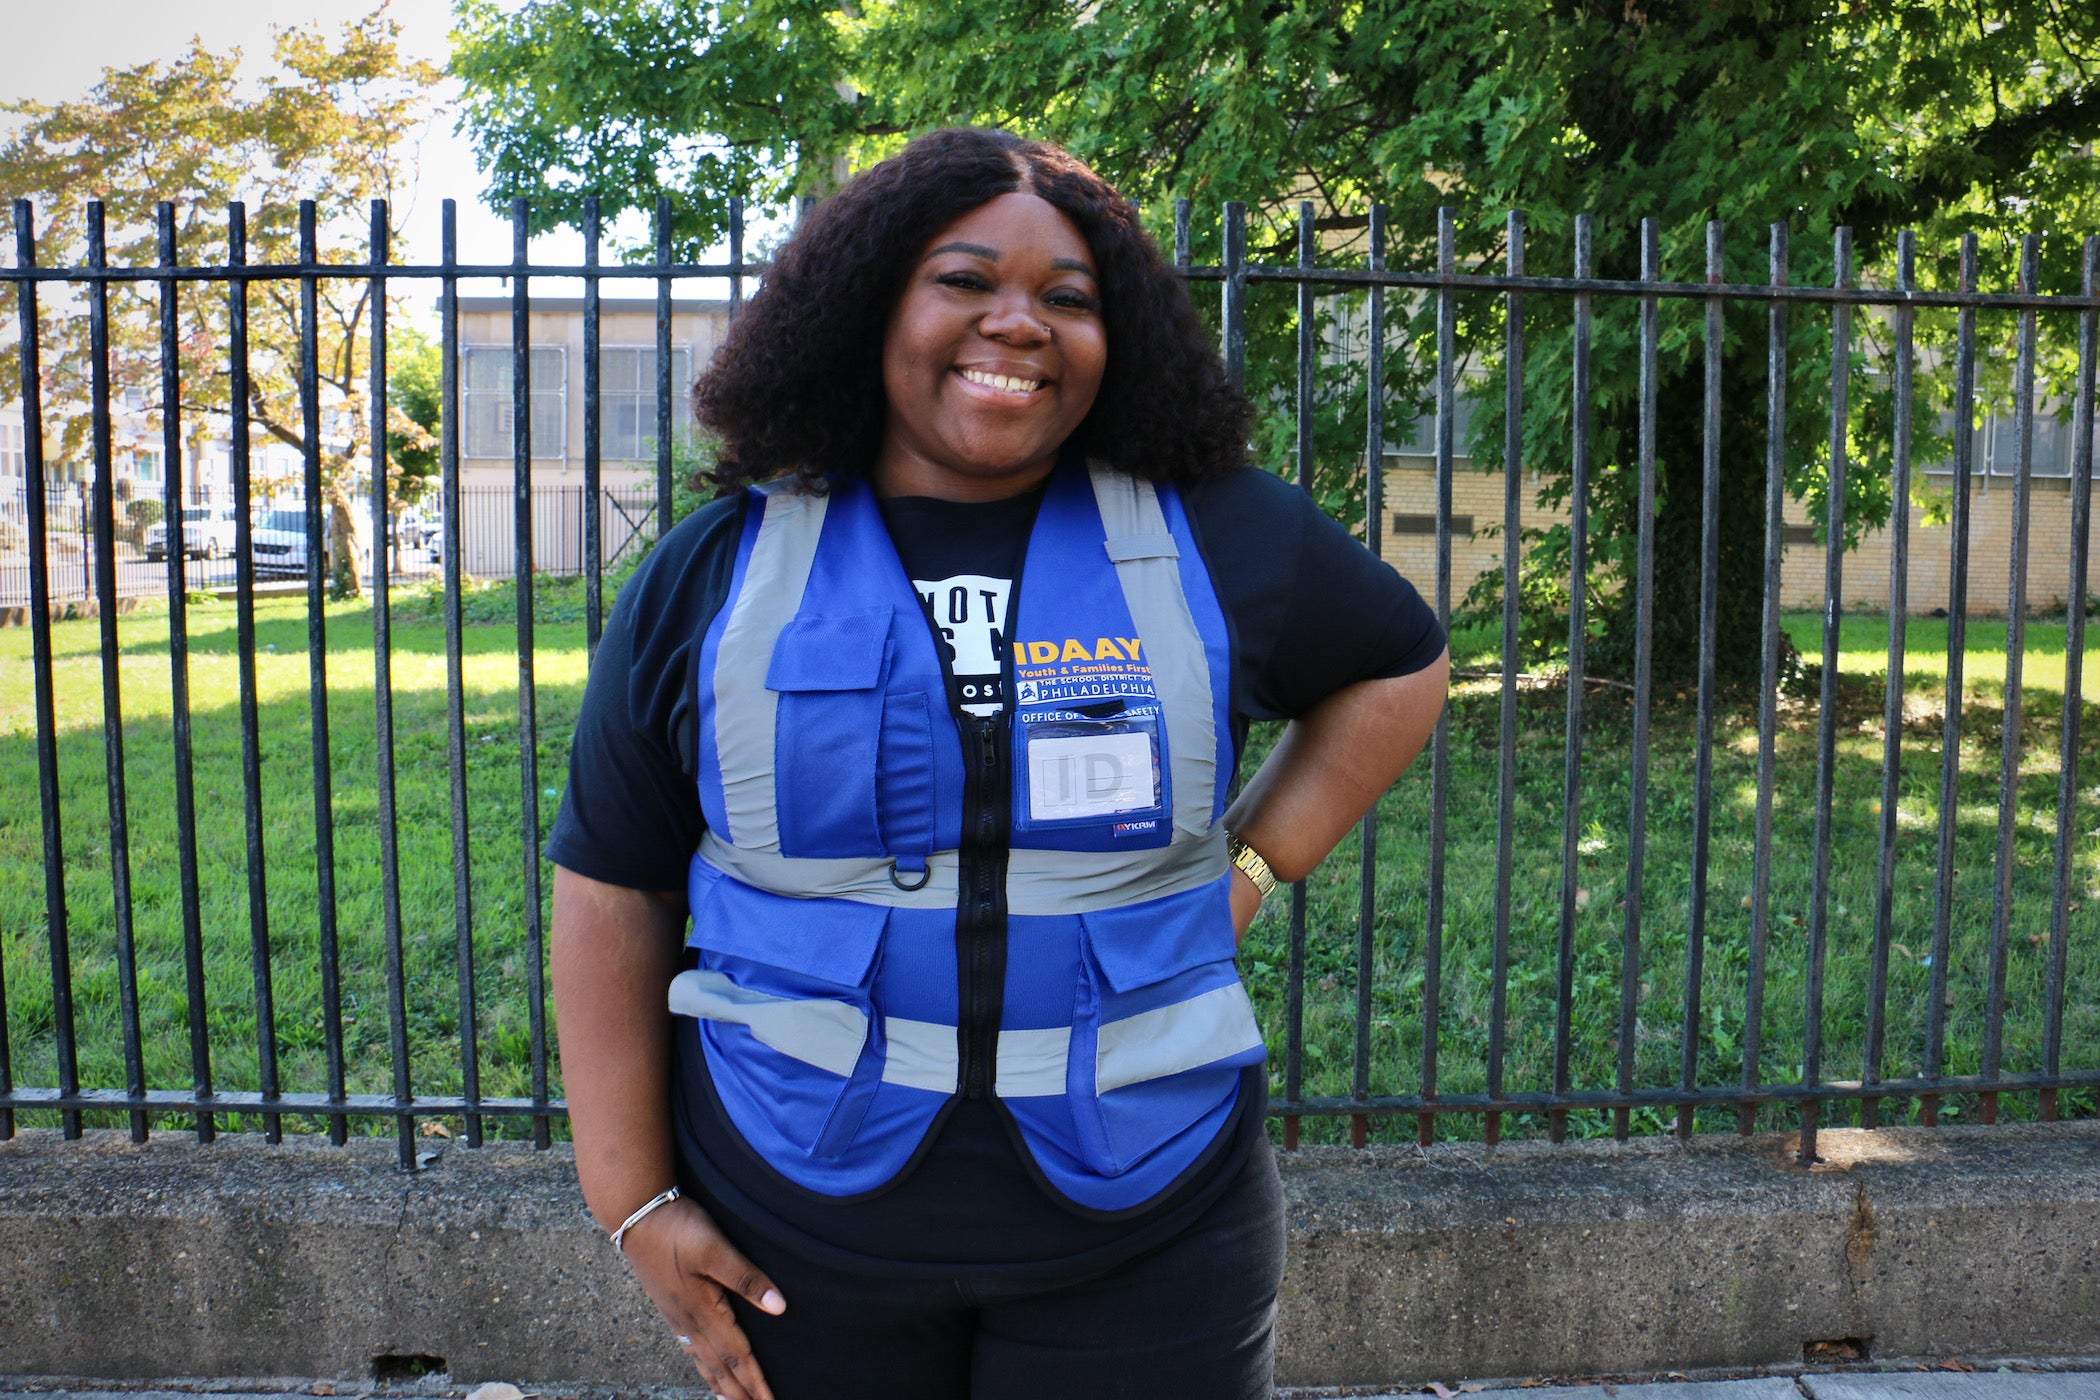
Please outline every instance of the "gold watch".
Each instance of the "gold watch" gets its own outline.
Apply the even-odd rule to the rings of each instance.
[[[1265,898],[1273,891],[1277,883],[1275,875],[1263,857],[1236,834],[1229,834],[1227,852],[1229,861],[1253,882],[1261,896]]]

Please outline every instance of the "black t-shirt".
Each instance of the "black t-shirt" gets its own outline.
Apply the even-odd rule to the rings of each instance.
[[[995,1270],[1047,1278],[1097,1268],[1171,1234],[1229,1185],[1262,1128],[1263,1070],[1249,1070],[1233,1120],[1176,1186],[1140,1210],[1107,1217],[1075,1208],[1041,1183],[997,1101],[954,1100],[909,1173],[875,1196],[841,1202],[809,1192],[776,1173],[742,1142],[715,1098],[692,1022],[679,1022],[675,1096],[677,1133],[687,1181],[748,1231],[837,1266],[881,1274]],[[725,599],[745,510],[741,494],[712,503],[672,529],[619,595],[599,648],[575,729],[568,785],[546,851],[550,861],[590,878],[635,889],[680,890],[704,827],[697,792],[693,663],[702,637]],[[1324,516],[1304,493],[1270,474],[1244,469],[1182,488],[1183,500],[1232,636],[1235,742],[1251,719],[1292,719],[1349,683],[1419,671],[1442,651],[1445,636],[1415,588]],[[883,501],[884,519],[933,626],[953,650],[954,705],[993,714],[1005,607],[1040,497],[969,504],[914,497]]]

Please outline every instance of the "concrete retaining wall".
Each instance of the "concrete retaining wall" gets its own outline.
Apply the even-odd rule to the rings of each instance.
[[[1307,1149],[1284,1159],[1290,1235],[1279,1380],[1292,1384],[1400,1383],[1428,1379],[1799,1363],[1808,1344],[1859,1338],[1879,1357],[2100,1354],[2100,1123],[2049,1126],[1824,1133],[1826,1164],[1805,1172],[1789,1163],[1786,1138],[1413,1149]],[[72,1143],[29,1131],[0,1147],[0,1374],[370,1376],[377,1357],[434,1357],[458,1379],[678,1383],[691,1377],[642,1294],[582,1212],[568,1155],[505,1145],[451,1151],[413,1177],[394,1169],[392,1142],[263,1144],[238,1137],[201,1147],[170,1136],[141,1147],[114,1133]]]

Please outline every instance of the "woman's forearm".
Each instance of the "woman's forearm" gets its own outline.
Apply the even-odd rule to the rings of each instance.
[[[557,867],[554,883],[551,960],[564,1087],[568,1102],[577,1168],[585,1199],[598,1223],[610,1231],[638,1206],[674,1182],[674,1152],[669,1126],[670,1021],[666,1009],[667,988],[677,971],[686,909],[683,892],[654,893],[605,884]]]
[[[1448,649],[1429,666],[1405,676],[1361,682],[1339,691],[1287,726],[1274,749],[1225,815],[1226,826],[1264,858],[1280,882],[1306,877],[1405,770],[1427,742],[1444,707],[1448,683]]]

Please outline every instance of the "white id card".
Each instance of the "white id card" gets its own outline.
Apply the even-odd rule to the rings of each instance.
[[[1144,732],[1119,732],[1093,735],[1032,737],[1027,744],[1030,821],[1047,822],[1101,817],[1158,806],[1159,799],[1151,741]]]

